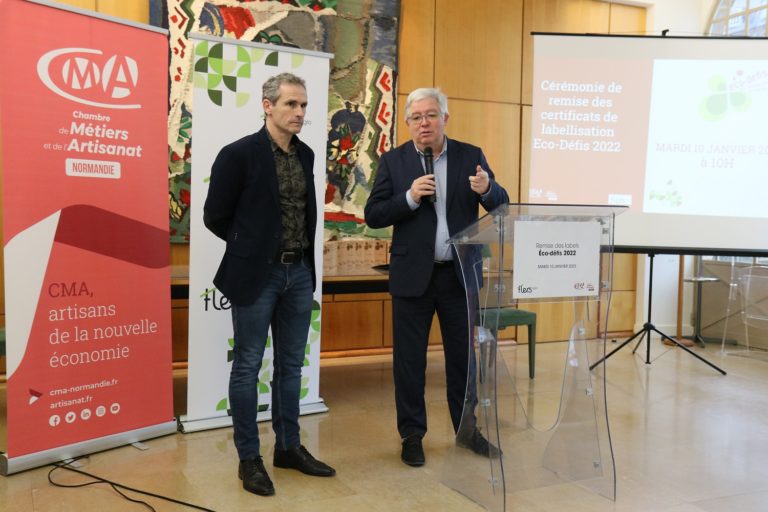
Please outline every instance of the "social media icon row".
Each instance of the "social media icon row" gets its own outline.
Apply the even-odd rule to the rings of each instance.
[[[69,411],[65,413],[63,420],[68,424],[74,423],[77,419],[78,414],[74,411]],[[81,420],[87,421],[92,417],[93,413],[89,407],[81,410],[79,415]],[[49,425],[55,427],[61,424],[62,418],[59,414],[55,414],[49,417]],[[107,409],[105,406],[101,405],[95,408],[95,415],[98,417],[102,417],[106,415]],[[114,415],[119,413],[121,408],[119,403],[112,403],[109,407],[109,412]]]

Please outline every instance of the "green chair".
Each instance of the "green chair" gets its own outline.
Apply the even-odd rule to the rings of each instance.
[[[500,308],[490,307],[483,311],[484,325],[487,327],[495,327],[493,335],[497,338],[497,331],[508,327],[526,325],[528,328],[529,379],[533,379],[535,375],[535,350],[536,328],[536,312],[507,307]]]

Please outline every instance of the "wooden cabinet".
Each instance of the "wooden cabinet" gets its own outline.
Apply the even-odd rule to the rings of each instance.
[[[376,293],[340,293],[323,295],[321,318],[321,351],[327,355],[343,355],[350,352],[388,352],[393,345],[392,324],[392,305],[391,296],[385,292]],[[441,343],[441,335],[438,321],[435,315],[430,333],[429,344],[433,345]]]
[[[612,291],[609,305],[606,291],[601,293],[601,304],[600,319],[605,318],[608,314],[607,332],[614,333],[625,333],[632,332],[634,328],[637,262],[637,254],[614,254],[614,265]]]
[[[384,347],[385,304],[389,302],[389,294],[374,293],[370,294],[345,294],[323,295],[321,315],[321,351],[339,351],[359,349],[380,349]]]

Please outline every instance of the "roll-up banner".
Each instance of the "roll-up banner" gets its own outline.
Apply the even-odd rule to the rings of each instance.
[[[213,285],[212,281],[226,245],[204,227],[202,209],[207,193],[211,167],[220,149],[227,144],[257,131],[263,126],[262,85],[268,78],[283,72],[291,72],[307,81],[308,106],[303,128],[299,136],[315,152],[314,175],[316,191],[325,190],[325,161],[327,134],[327,112],[330,54],[247,42],[190,33],[194,46],[193,142],[191,181],[189,308],[189,353],[187,414],[181,418],[182,431],[187,432],[230,425],[228,390],[233,334],[229,302]],[[308,336],[304,366],[302,373],[300,410],[303,415],[328,410],[319,396],[320,319],[323,244],[323,194],[318,192],[317,212],[318,226],[314,246],[318,287],[315,292],[312,320]],[[259,402],[258,421],[270,419],[272,352],[270,337],[259,377]]]
[[[7,358],[7,437],[0,463],[3,475],[59,460],[174,432],[172,393],[169,248],[167,205],[167,43],[165,31],[43,1],[0,0],[0,133],[2,137],[2,197]]]

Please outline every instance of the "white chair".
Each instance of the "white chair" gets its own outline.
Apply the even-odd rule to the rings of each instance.
[[[727,322],[732,310],[737,308],[738,313],[743,325],[743,339],[744,343],[740,350],[749,352],[754,350],[765,353],[768,347],[768,266],[748,266],[733,269],[728,305],[729,310],[726,316],[726,324],[723,336],[722,351],[730,353],[735,351],[726,349],[726,338],[734,336],[728,333]]]

